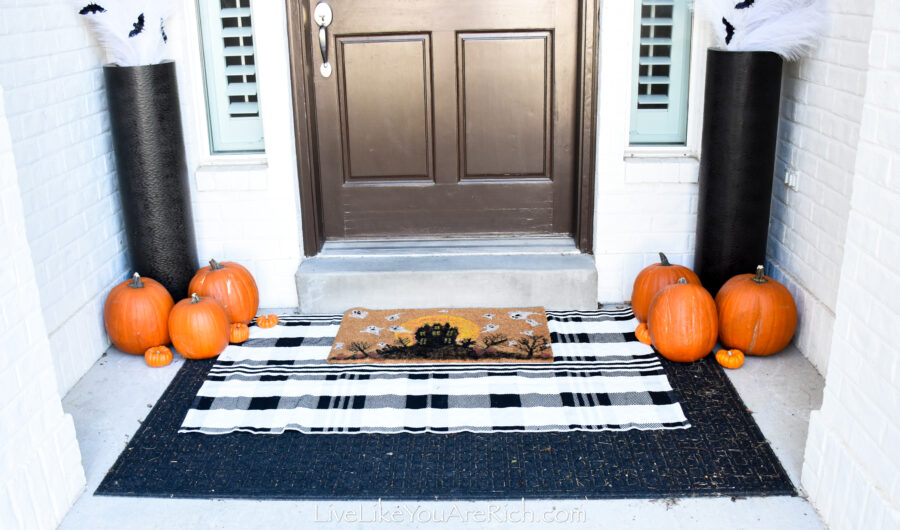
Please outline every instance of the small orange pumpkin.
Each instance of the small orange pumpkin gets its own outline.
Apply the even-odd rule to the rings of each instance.
[[[724,284],[717,294],[715,299],[718,309],[720,342],[727,348],[737,348],[750,355],[771,355],[784,349],[790,341],[795,331],[798,319],[796,306],[792,296],[784,285],[764,275],[764,267],[759,265],[755,274],[744,274],[733,277]]]
[[[636,327],[635,333],[637,340],[644,344],[650,345],[652,342],[650,337],[649,330],[646,323],[641,323]]]
[[[742,351],[737,349],[724,349],[724,348],[717,351],[715,357],[717,362],[724,367],[730,369],[738,369],[744,364],[744,355]]]
[[[155,346],[147,349],[144,353],[144,358],[147,365],[151,367],[161,367],[169,365],[172,361],[173,357],[172,351],[166,346]]]
[[[190,359],[203,359],[217,356],[225,349],[229,340],[231,323],[226,312],[216,300],[207,297],[201,298],[194,292],[190,298],[182,300],[173,307],[169,317],[169,327],[172,343],[181,355]]]
[[[276,314],[268,314],[266,315],[261,315],[257,317],[256,322],[257,326],[264,328],[271,328],[278,324],[279,320]]]
[[[121,282],[112,289],[106,298],[103,316],[105,328],[111,341],[120,350],[128,354],[142,355],[148,347],[169,343],[169,335],[167,323],[168,315],[174,303],[172,297],[160,283],[148,278],[142,278],[136,271],[131,279]]]
[[[246,323],[250,323],[258,310],[259,300],[259,294],[257,285],[252,275],[246,268],[235,262],[218,262],[214,259],[210,259],[208,267],[200,268],[189,284],[189,293],[196,293],[202,297],[211,297],[217,300],[226,311],[231,321]]]
[[[716,344],[718,328],[718,321],[715,303],[712,297],[701,285],[690,284],[682,277],[677,283],[663,288],[651,302],[647,324],[653,345],[661,355],[670,360],[680,362],[690,362],[698,360],[708,355]]]
[[[237,344],[245,342],[249,337],[249,329],[247,325],[239,322],[231,325],[230,332],[230,343]]]
[[[651,265],[643,269],[637,276],[634,282],[631,303],[635,317],[641,322],[647,322],[650,304],[657,293],[664,287],[676,283],[680,278],[684,278],[689,284],[701,285],[700,280],[694,272],[684,266],[670,264],[664,253],[660,252],[660,263]]]

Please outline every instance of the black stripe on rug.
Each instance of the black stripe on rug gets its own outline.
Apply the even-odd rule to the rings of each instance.
[[[692,427],[687,429],[584,432],[519,432],[514,424],[503,433],[306,434],[294,431],[276,435],[243,432],[218,435],[176,432],[214,360],[186,362],[98,487],[96,495],[196,498],[433,500],[438,499],[665,498],[672,497],[797,495],[792,483],[721,368],[710,357],[692,364],[661,362]]]

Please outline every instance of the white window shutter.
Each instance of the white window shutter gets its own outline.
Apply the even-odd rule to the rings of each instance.
[[[264,145],[256,77],[255,53],[250,0],[198,0],[202,35],[211,148],[212,152],[242,152],[263,151]]]
[[[689,75],[691,16],[689,0],[637,0],[636,5],[636,26],[634,46],[630,140],[632,144],[683,144],[686,139],[687,111],[687,94]]]

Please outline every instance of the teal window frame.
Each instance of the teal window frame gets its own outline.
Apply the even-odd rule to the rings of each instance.
[[[255,60],[256,54],[252,23],[247,26],[246,22],[251,20],[250,0],[197,0],[203,61],[210,150],[211,154],[245,153],[264,152],[265,148]],[[237,26],[224,27],[223,19],[237,21]]]
[[[692,15],[689,0],[636,0],[633,55],[632,94],[629,139],[631,145],[664,144],[685,145],[687,138],[688,98]],[[661,75],[654,71],[668,66],[668,71]],[[666,14],[671,7],[671,16],[660,16]],[[670,34],[666,36],[667,28],[671,28]],[[652,92],[666,92],[657,94]]]

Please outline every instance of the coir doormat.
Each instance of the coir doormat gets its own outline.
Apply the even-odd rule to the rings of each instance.
[[[186,362],[95,492],[100,495],[201,498],[306,499],[367,499],[428,500],[432,499],[651,498],[706,496],[797,495],[788,477],[720,366],[710,356],[696,363],[678,364],[659,359],[692,428],[660,430],[422,434],[306,434],[292,430],[275,436],[238,432],[224,435],[178,434],[179,427],[215,360]]]
[[[327,359],[328,363],[372,363],[509,362],[552,362],[551,340],[545,310],[539,306],[533,308],[431,309],[379,310],[355,308],[344,313],[339,330]]]

